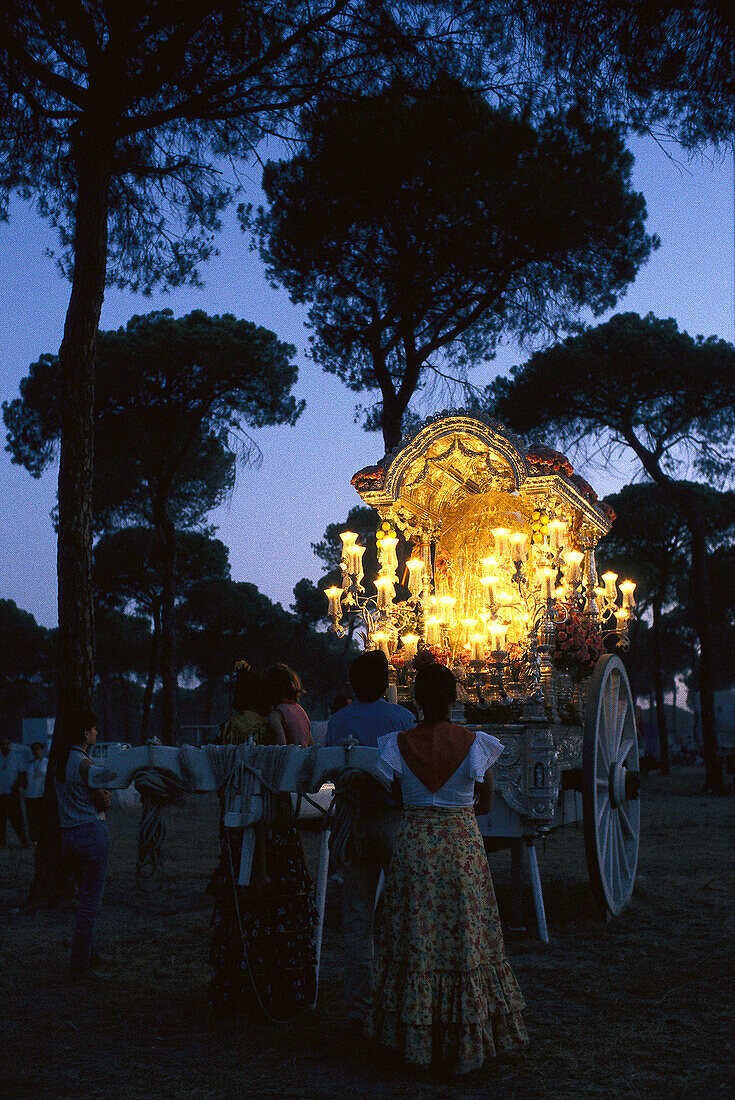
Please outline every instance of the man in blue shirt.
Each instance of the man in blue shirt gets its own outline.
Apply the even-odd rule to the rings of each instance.
[[[381,870],[387,871],[400,818],[397,808],[377,784],[367,780],[363,807],[363,833],[360,859],[343,867],[344,996],[347,1019],[361,1024],[368,1007],[373,953],[373,917],[376,892]],[[389,666],[385,654],[379,650],[371,650],[360,655],[351,665],[349,679],[357,700],[336,712],[329,720],[325,742],[326,746],[341,746],[346,739],[353,738],[362,745],[377,747],[377,739],[385,734],[414,727],[417,719],[406,708],[386,702],[383,697],[389,684]]]

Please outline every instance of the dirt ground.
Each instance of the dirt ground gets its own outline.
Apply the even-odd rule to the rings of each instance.
[[[24,915],[19,909],[32,875],[32,858],[11,835],[8,848],[0,851],[0,1001],[3,1024],[0,1046],[0,1095],[14,1098],[237,1098],[261,1097],[431,1100],[452,1097],[534,1100],[592,1100],[599,1097],[728,1100],[735,1096],[732,831],[735,797],[701,796],[702,771],[683,767],[669,780],[649,776],[644,785],[641,855],[633,901],[622,917],[606,923],[596,919],[588,886],[582,832],[573,826],[552,835],[538,850],[551,942],[544,948],[534,935],[530,894],[525,899],[527,932],[507,935],[507,951],[526,998],[530,1049],[457,1080],[409,1070],[377,1049],[350,1038],[341,1023],[339,887],[330,888],[317,1010],[289,1027],[214,1024],[203,1006],[210,971],[206,961],[211,904],[204,889],[217,858],[217,808],[213,795],[191,796],[184,807],[167,811],[166,877],[144,893],[136,886],[134,872],[138,812],[112,811],[113,853],[98,939],[114,959],[105,976],[70,989],[64,981],[74,908]],[[509,913],[509,860],[506,852],[491,857],[502,916]],[[313,858],[317,842],[312,835],[306,840]]]

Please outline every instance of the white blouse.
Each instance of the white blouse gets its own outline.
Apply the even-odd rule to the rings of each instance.
[[[473,804],[475,782],[481,781],[489,768],[502,754],[504,747],[499,739],[483,731],[478,731],[467,755],[447,782],[436,792],[430,791],[412,772],[401,755],[397,742],[398,732],[387,734],[378,739],[378,747],[381,751],[376,769],[389,784],[396,778],[400,779],[403,801],[405,806],[426,806],[452,808],[469,806]]]

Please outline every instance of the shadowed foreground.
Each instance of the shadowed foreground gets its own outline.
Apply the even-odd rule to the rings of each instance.
[[[588,888],[581,830],[572,827],[551,836],[539,855],[551,940],[545,950],[534,937],[530,897],[526,897],[528,933],[507,936],[508,955],[528,1003],[525,1018],[531,1039],[529,1050],[456,1081],[408,1069],[341,1030],[339,887],[330,887],[318,1009],[289,1028],[215,1022],[208,1019],[204,1001],[210,970],[206,963],[211,903],[204,890],[217,858],[217,807],[214,795],[192,795],[184,807],[168,811],[166,878],[144,894],[136,887],[134,873],[138,813],[114,810],[109,814],[113,844],[107,890],[99,925],[99,945],[114,958],[104,976],[71,989],[63,984],[74,910],[40,912],[33,918],[15,911],[32,878],[32,855],[18,847],[14,834],[0,854],[0,904],[2,911],[0,1002],[4,1006],[0,1069],[1,1093],[11,1097],[110,1098],[340,1097],[405,1098],[492,1097],[496,1100],[589,1100],[596,1097],[729,1099],[733,1094],[733,880],[728,874],[728,846],[735,808],[735,799],[699,795],[704,772],[687,767],[666,781],[653,776],[645,781],[641,854],[633,902],[621,918],[607,924],[595,920]],[[491,857],[502,916],[508,912],[509,859],[503,852]],[[315,838],[306,836],[310,856],[315,856]]]

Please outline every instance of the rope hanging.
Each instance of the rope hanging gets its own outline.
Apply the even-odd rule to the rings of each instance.
[[[336,863],[349,865],[360,859],[363,838],[365,830],[363,819],[363,804],[366,791],[366,777],[364,772],[356,768],[344,768],[335,779],[335,793],[327,816],[332,818],[331,833],[329,847]]]
[[[195,776],[182,752],[180,758],[181,776],[167,769],[150,767],[142,769],[135,775],[134,784],[141,797],[142,810],[138,841],[138,853],[136,867],[136,882],[143,888],[163,867],[163,849],[166,833],[162,810],[169,805],[180,805],[195,786]]]

